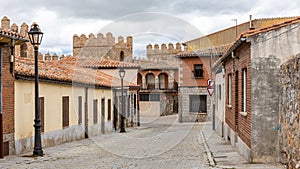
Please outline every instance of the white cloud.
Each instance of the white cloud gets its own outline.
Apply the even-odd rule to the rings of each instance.
[[[115,0],[107,1],[97,1],[93,0],[79,1],[67,0],[61,1],[57,0],[45,1],[41,1],[29,0],[25,2],[18,0],[11,0],[3,2],[0,8],[2,16],[6,15],[11,19],[11,23],[15,22],[20,26],[24,21],[30,25],[34,20],[39,24],[43,32],[45,33],[41,48],[44,51],[67,54],[72,52],[72,38],[74,34],[85,34],[102,32],[104,34],[109,31],[113,32],[115,37],[119,36],[138,35],[136,42],[140,44],[134,44],[136,49],[142,48],[143,44],[166,41],[165,43],[173,42],[179,40],[185,41],[235,25],[231,19],[237,19],[238,23],[249,21],[249,15],[252,14],[254,19],[259,18],[289,16],[299,15],[300,11],[300,1],[290,0],[250,0],[240,1],[236,0],[226,1],[209,0],[211,1],[199,0],[169,0],[161,1],[157,0],[147,1],[132,0],[128,1],[119,1]],[[146,15],[136,14],[139,12],[163,12],[154,14]],[[156,37],[144,36],[148,33],[153,33]],[[136,13],[135,15],[127,15]]]

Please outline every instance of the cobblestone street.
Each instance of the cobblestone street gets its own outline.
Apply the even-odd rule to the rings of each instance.
[[[60,168],[114,168],[112,169],[130,168],[209,168],[207,157],[204,146],[199,136],[202,125],[200,123],[196,124],[188,123],[177,123],[177,116],[167,116],[169,117],[151,118],[142,118],[142,127],[132,128],[127,128],[127,133],[122,134],[117,132],[109,133],[88,139],[73,142],[53,147],[44,148],[45,156],[40,158],[10,156],[0,161],[1,168],[43,168],[47,169]]]

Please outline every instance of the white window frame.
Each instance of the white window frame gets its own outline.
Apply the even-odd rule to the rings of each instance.
[[[228,76],[228,107],[231,108],[232,106],[232,76],[230,73]]]
[[[248,111],[246,110],[247,106],[246,107],[247,103],[247,99],[246,101],[247,95],[247,91],[246,93],[247,89],[247,70],[245,69],[243,69],[243,112],[244,112]]]

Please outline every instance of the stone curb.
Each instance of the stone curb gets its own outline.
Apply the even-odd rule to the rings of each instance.
[[[215,160],[214,159],[212,155],[212,152],[210,150],[205,138],[203,131],[201,129],[200,134],[200,136],[202,141],[204,145],[208,160],[209,160],[209,165],[213,167],[216,166]]]

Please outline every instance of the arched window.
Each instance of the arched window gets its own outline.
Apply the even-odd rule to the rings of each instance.
[[[148,90],[152,90],[155,89],[155,78],[154,74],[150,73],[148,75],[147,73],[146,80],[146,85]]]
[[[168,87],[168,75],[165,73],[161,73],[159,76],[159,88],[162,89],[167,89]]]
[[[120,61],[124,61],[124,52],[122,50],[120,53]]]

